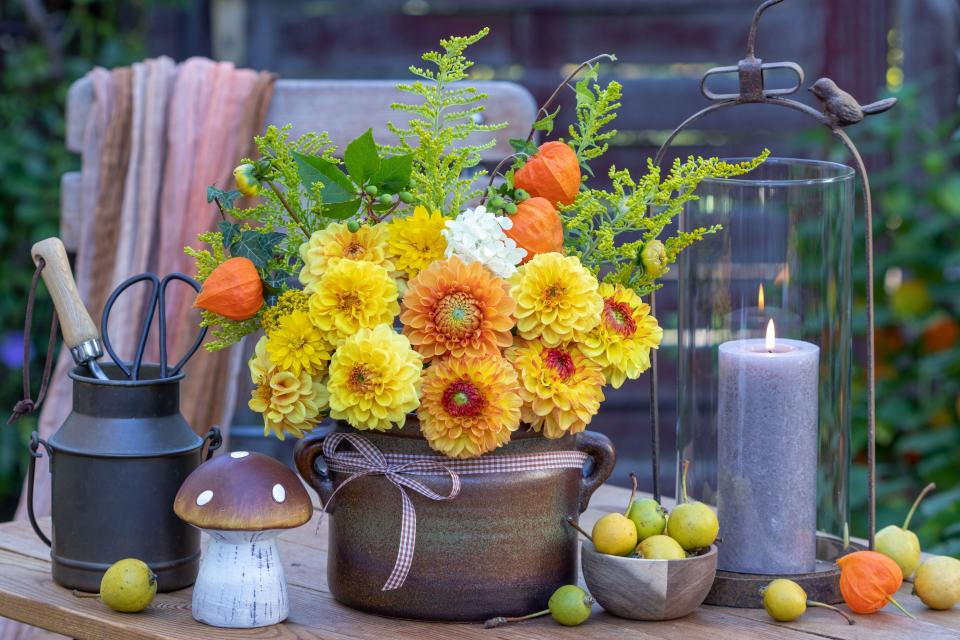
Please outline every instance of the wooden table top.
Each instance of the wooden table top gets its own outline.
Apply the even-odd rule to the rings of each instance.
[[[195,622],[190,615],[191,589],[158,595],[150,608],[136,615],[112,612],[95,599],[75,598],[70,591],[54,584],[50,575],[49,550],[38,540],[26,521],[0,524],[0,615],[77,638],[102,640],[161,639],[203,640],[254,638],[363,640],[375,638],[412,639],[448,638],[537,640],[549,638],[632,639],[737,640],[761,639],[806,640],[886,640],[960,638],[960,607],[949,611],[929,611],[910,591],[909,583],[903,586],[897,599],[920,620],[914,622],[890,606],[875,614],[856,617],[857,624],[849,627],[837,614],[812,608],[800,619],[788,624],[775,623],[764,611],[703,606],[686,618],[660,623],[631,621],[612,617],[597,606],[590,620],[577,628],[557,626],[549,617],[489,630],[479,625],[400,621],[358,612],[334,602],[326,584],[326,526],[317,530],[315,514],[314,521],[279,538],[289,586],[291,617],[280,625],[249,630],[216,629]],[[606,486],[597,491],[582,521],[588,528],[603,513],[622,510],[629,495],[624,489]]]

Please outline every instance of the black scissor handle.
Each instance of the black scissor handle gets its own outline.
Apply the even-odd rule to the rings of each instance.
[[[166,320],[165,309],[166,286],[172,281],[176,280],[186,283],[199,293],[202,287],[195,279],[178,272],[173,272],[164,277],[160,283],[157,294],[160,318],[159,335],[161,377],[165,378],[177,374],[198,349],[206,335],[207,327],[202,327],[198,333],[193,343],[180,360],[171,368],[168,363],[167,352]]]
[[[113,360],[127,377],[134,380],[138,379],[146,343],[157,305],[158,297],[160,293],[161,283],[157,275],[152,273],[143,273],[129,278],[119,285],[107,299],[101,319],[101,331],[104,348]],[[119,357],[113,348],[109,335],[108,324],[109,316],[118,297],[131,286],[142,281],[149,281],[152,285],[147,301],[146,313],[142,325],[134,359],[128,365]]]

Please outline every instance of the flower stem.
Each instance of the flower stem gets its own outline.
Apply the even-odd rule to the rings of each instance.
[[[266,180],[265,181],[277,197],[289,214],[294,222],[297,224],[304,234],[307,239],[309,239],[311,234],[294,211],[283,195],[276,186],[272,180]]]
[[[902,527],[905,531],[909,529],[909,525],[916,510],[923,499],[932,491],[936,489],[936,484],[931,482],[925,487],[917,497],[907,515]]]
[[[631,472],[629,475],[631,481],[632,487],[631,492],[624,515],[626,517],[635,498],[638,488],[638,481],[637,477],[635,473]]]
[[[484,624],[484,628],[496,628],[510,623],[523,621],[546,615],[550,613],[550,609],[545,610],[523,616],[515,617],[506,617],[500,616],[487,620]]]
[[[891,596],[888,596],[885,598],[903,613],[911,619],[916,620],[916,617],[902,606],[898,601]]]
[[[482,196],[479,205],[485,205],[487,198],[489,188],[493,185],[495,178],[499,171],[506,162],[521,155],[526,155],[528,154],[514,153],[502,159],[491,172],[487,187]]]
[[[690,464],[689,460],[684,459],[682,463],[681,495],[681,504],[689,503],[686,484],[687,474]]]
[[[808,600],[806,604],[807,606],[818,607],[830,610],[835,612],[845,618],[849,625],[854,625],[855,621],[852,617],[845,612],[834,606],[816,601]]]
[[[593,543],[592,536],[583,529],[579,525],[573,518],[568,516],[565,521],[572,527]]]
[[[561,82],[550,96],[539,109],[536,116],[535,121],[536,121],[550,114],[548,110],[563,88],[571,81],[584,69],[605,58],[611,61],[616,61],[616,56],[612,54],[600,54],[580,64]],[[528,143],[532,140],[536,128],[532,126],[525,141]]]

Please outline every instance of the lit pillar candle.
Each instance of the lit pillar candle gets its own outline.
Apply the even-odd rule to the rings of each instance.
[[[776,339],[774,325],[771,319],[765,339],[731,340],[719,346],[718,433],[718,517],[721,525],[718,568],[728,571],[764,574],[796,574],[814,571],[816,558],[816,506],[818,438],[818,377],[819,349],[816,345],[798,340]]]

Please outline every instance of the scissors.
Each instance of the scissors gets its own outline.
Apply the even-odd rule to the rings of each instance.
[[[175,376],[198,349],[206,334],[207,328],[202,328],[191,346],[183,357],[171,367],[168,362],[167,349],[166,304],[165,300],[167,286],[171,281],[178,280],[191,286],[198,293],[202,287],[196,280],[178,272],[171,273],[161,279],[156,274],[148,272],[131,277],[119,285],[107,299],[102,316],[101,327],[104,348],[113,360],[128,378],[138,381],[146,343],[155,315],[159,308],[159,322],[160,378]],[[129,363],[122,360],[115,352],[109,337],[108,320],[114,304],[120,295],[131,286],[142,281],[147,281],[151,283],[148,305],[141,329],[134,360]]]

